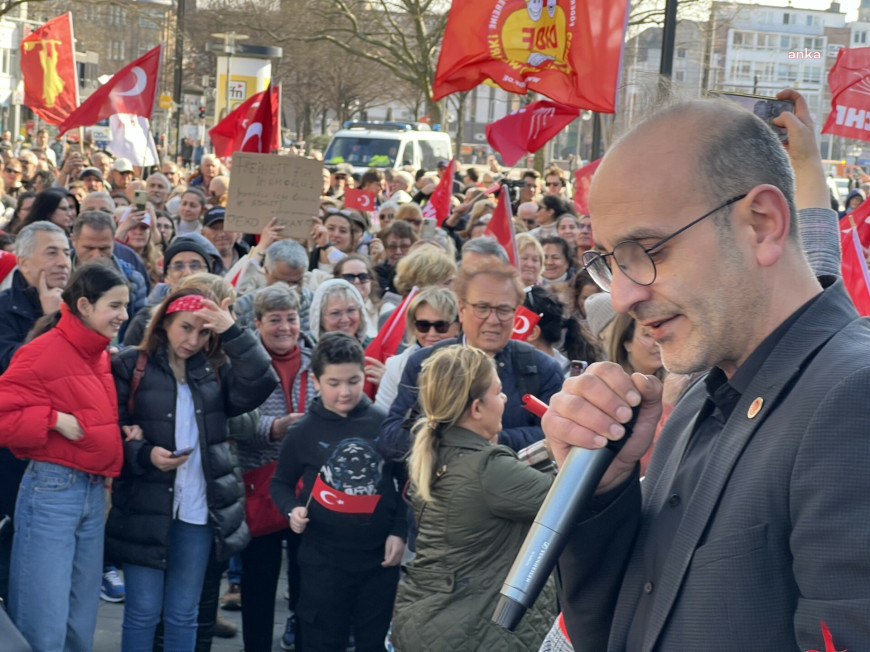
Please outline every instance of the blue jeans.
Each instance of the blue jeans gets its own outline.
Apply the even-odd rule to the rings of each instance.
[[[105,509],[105,479],[53,463],[31,461],[22,479],[17,500],[10,577],[10,616],[35,652],[92,650],[98,610],[101,579]]]
[[[170,529],[167,570],[163,570],[132,564],[124,564],[126,591],[122,639],[122,652],[151,652],[156,628],[162,613],[164,625],[164,649],[168,652],[186,652],[195,650],[198,607],[213,538],[213,528],[209,525],[196,525],[174,520]]]
[[[242,574],[242,564],[241,553],[238,553],[231,556],[229,562],[229,567],[227,573],[227,582],[230,584],[241,584]]]

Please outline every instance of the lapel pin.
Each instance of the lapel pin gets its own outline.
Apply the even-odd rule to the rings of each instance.
[[[758,397],[750,404],[747,414],[748,418],[752,419],[757,416],[761,409],[763,405],[763,397]]]

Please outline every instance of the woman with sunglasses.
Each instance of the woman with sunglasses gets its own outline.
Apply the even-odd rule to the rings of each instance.
[[[366,316],[366,338],[376,337],[378,330],[380,301],[378,294],[378,287],[373,283],[374,271],[369,259],[362,255],[354,253],[346,257],[335,265],[334,272],[334,278],[343,279],[355,287],[363,299]]]
[[[416,295],[410,304],[406,316],[406,338],[407,346],[403,352],[386,360],[386,370],[381,380],[375,400],[375,404],[388,411],[398,392],[398,385],[407,362],[411,355],[420,348],[431,346],[445,339],[458,336],[460,329],[458,318],[458,302],[454,293],[447,288],[430,286],[425,288]]]

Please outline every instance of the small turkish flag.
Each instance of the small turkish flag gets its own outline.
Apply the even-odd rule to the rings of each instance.
[[[599,158],[575,171],[575,191],[573,201],[576,209],[579,215],[589,215],[588,200],[588,194],[592,178],[602,159]]]
[[[453,178],[455,167],[455,159],[451,159],[447,167],[442,174],[439,182],[422,209],[423,217],[436,219],[437,226],[441,226],[449,215],[451,210],[451,198],[453,190]]]
[[[515,315],[513,331],[510,339],[525,341],[528,337],[533,329],[540,320],[541,316],[529,310],[523,306],[519,306]]]
[[[375,210],[376,206],[376,196],[374,192],[357,189],[345,189],[344,204],[345,208],[368,212]]]
[[[327,509],[335,512],[359,514],[373,514],[380,499],[380,495],[357,495],[347,494],[331,487],[323,481],[318,472],[312,491],[313,499]]]
[[[498,201],[484,234],[494,238],[505,248],[511,266],[518,267],[518,254],[509,198],[509,194],[504,186],[499,195]]]

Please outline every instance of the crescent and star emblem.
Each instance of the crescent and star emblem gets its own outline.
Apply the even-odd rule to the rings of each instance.
[[[339,499],[331,492],[324,490],[320,491],[320,498],[322,503],[326,505],[343,505],[344,501]]]
[[[517,315],[514,328],[514,333],[522,334],[529,330],[530,326],[530,321],[526,316],[522,315]]]
[[[145,72],[141,67],[137,66],[130,71],[135,75],[135,83],[133,87],[126,91],[113,90],[112,94],[116,96],[129,96],[140,95],[146,87],[147,83],[147,77]]]
[[[259,142],[258,151],[262,151],[262,141],[263,125],[259,122],[254,122],[248,127],[241,145],[240,149],[244,151],[245,146],[248,140],[256,136]]]
[[[363,194],[362,196],[361,194],[359,201],[361,205],[363,208],[367,208],[370,204],[370,197],[367,195]]]

